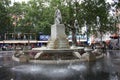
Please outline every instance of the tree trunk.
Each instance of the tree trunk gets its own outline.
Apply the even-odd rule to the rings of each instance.
[[[75,27],[72,31],[72,45],[78,46],[77,45],[76,34],[76,30]]]

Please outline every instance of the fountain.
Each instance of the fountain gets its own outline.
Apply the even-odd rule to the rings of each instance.
[[[61,13],[59,9],[58,8],[55,12],[55,19],[54,23],[51,27],[51,36],[46,47],[34,48],[30,51],[20,51],[16,52],[13,56],[13,60],[23,62],[27,62],[44,63],[50,64],[63,63],[67,63],[85,61],[95,61],[95,60],[100,58],[104,56],[102,54],[98,56],[95,56],[93,52],[92,54],[92,49],[88,48],[80,47],[73,46],[75,47],[70,47],[69,43],[67,39],[67,37],[65,33],[65,26],[66,25],[62,24],[62,20]]]
[[[47,47],[35,48],[32,49],[34,50],[26,51],[21,51],[17,50],[16,52],[12,51],[11,52],[3,51],[0,52],[0,80],[119,80],[120,78],[120,74],[119,76],[120,70],[119,71],[120,64],[119,66],[120,60],[120,52],[117,51],[109,51],[107,52],[112,54],[108,55],[109,56],[102,59],[99,58],[103,57],[101,53],[97,53],[98,51],[101,52],[101,51],[99,48],[101,47],[97,46],[98,49],[94,51],[90,48],[89,47],[85,48],[81,47],[70,47],[66,38],[65,31],[65,25],[58,23],[51,26],[51,37],[49,40]],[[21,62],[26,62],[28,61],[29,63],[23,63]],[[61,63],[69,63],[67,64],[59,64]],[[35,63],[30,63],[32,62],[34,62]]]
[[[0,54],[0,80],[120,80],[120,68],[119,70],[120,64],[120,51],[116,50],[113,51],[109,50],[111,51],[107,51],[108,55],[102,59],[96,60],[98,61],[88,62],[84,62],[82,61],[78,63],[72,63],[72,62],[68,64],[48,64],[30,63],[23,63],[15,61],[12,60],[11,56],[13,55],[14,51],[1,51]],[[85,49],[87,50],[91,52],[91,49]]]

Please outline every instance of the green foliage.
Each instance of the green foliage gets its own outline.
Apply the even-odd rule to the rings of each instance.
[[[11,30],[10,23],[9,10],[9,2],[10,4],[9,0],[1,0],[0,3],[0,36],[2,36],[3,37],[5,32],[6,33],[9,31],[7,30]]]
[[[31,0],[27,3],[24,2],[20,3],[14,3],[14,5],[13,6],[9,6],[9,0],[1,0],[0,3],[0,24],[4,24],[0,26],[0,28],[2,31],[0,33],[4,33],[9,30],[9,32],[13,32],[15,28],[16,33],[17,32],[21,32],[26,33],[32,32],[37,33],[41,32],[45,34],[50,34],[50,28],[54,23],[54,13],[56,9],[57,5],[60,10],[61,10],[62,16],[62,20],[65,25],[66,25],[66,29],[67,29],[69,33],[69,30],[75,32],[74,23],[75,19],[77,19],[78,20],[80,29],[84,26],[85,20],[87,23],[88,29],[88,33],[91,34],[96,34],[96,29],[104,33],[108,31],[116,31],[115,24],[115,20],[112,20],[114,19],[107,16],[109,16],[108,11],[110,7],[105,1],[106,0],[83,0],[80,4],[79,0],[78,1],[74,0]],[[98,29],[97,25],[96,18],[98,15],[100,18],[100,26]],[[13,15],[17,17],[13,19]],[[14,22],[16,22],[16,25],[13,25]],[[120,5],[118,4],[117,4],[118,6]],[[74,15],[75,13],[76,15],[76,16]],[[11,16],[11,20],[10,18]],[[7,23],[9,24],[6,24]],[[5,26],[7,27],[4,27]]]
[[[103,0],[92,0],[94,1],[85,0],[81,5],[82,9],[81,7],[82,10],[81,13],[84,18],[81,20],[85,20],[87,23],[89,30],[92,28],[93,30],[96,29],[97,25],[97,20],[96,22],[97,15],[100,19],[100,26],[99,30],[103,32],[108,31],[108,30],[107,26],[108,28],[107,24],[109,24],[108,17],[109,13],[108,15],[108,12],[105,1]]]
[[[25,33],[26,31],[26,33],[33,32],[37,33],[45,31],[43,32],[46,34],[50,34],[50,26],[53,22],[52,22],[54,14],[50,12],[53,12],[52,8],[53,10],[53,8],[46,7],[44,3],[45,3],[44,0],[32,0],[27,3],[16,3],[11,7],[11,11],[13,12],[11,12],[14,16],[14,14],[18,16],[19,18],[21,14],[24,18],[19,20],[18,22],[17,20],[16,30],[19,30],[16,32],[19,32],[20,31]],[[46,30],[49,30],[49,31],[46,32]]]

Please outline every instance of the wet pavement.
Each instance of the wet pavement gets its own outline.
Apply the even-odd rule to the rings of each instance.
[[[56,64],[52,65],[44,64],[26,63],[24,63],[14,62],[11,57],[14,52],[9,51],[11,52],[1,51],[0,54],[0,80],[120,80],[120,51],[118,50],[111,51],[113,50],[109,51],[107,51],[107,55],[102,59],[98,60],[95,62],[83,62],[72,64],[74,63],[66,64]]]

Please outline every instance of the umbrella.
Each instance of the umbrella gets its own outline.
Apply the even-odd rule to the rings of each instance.
[[[118,34],[114,34],[109,37],[113,39],[118,39],[119,37],[119,35]]]

